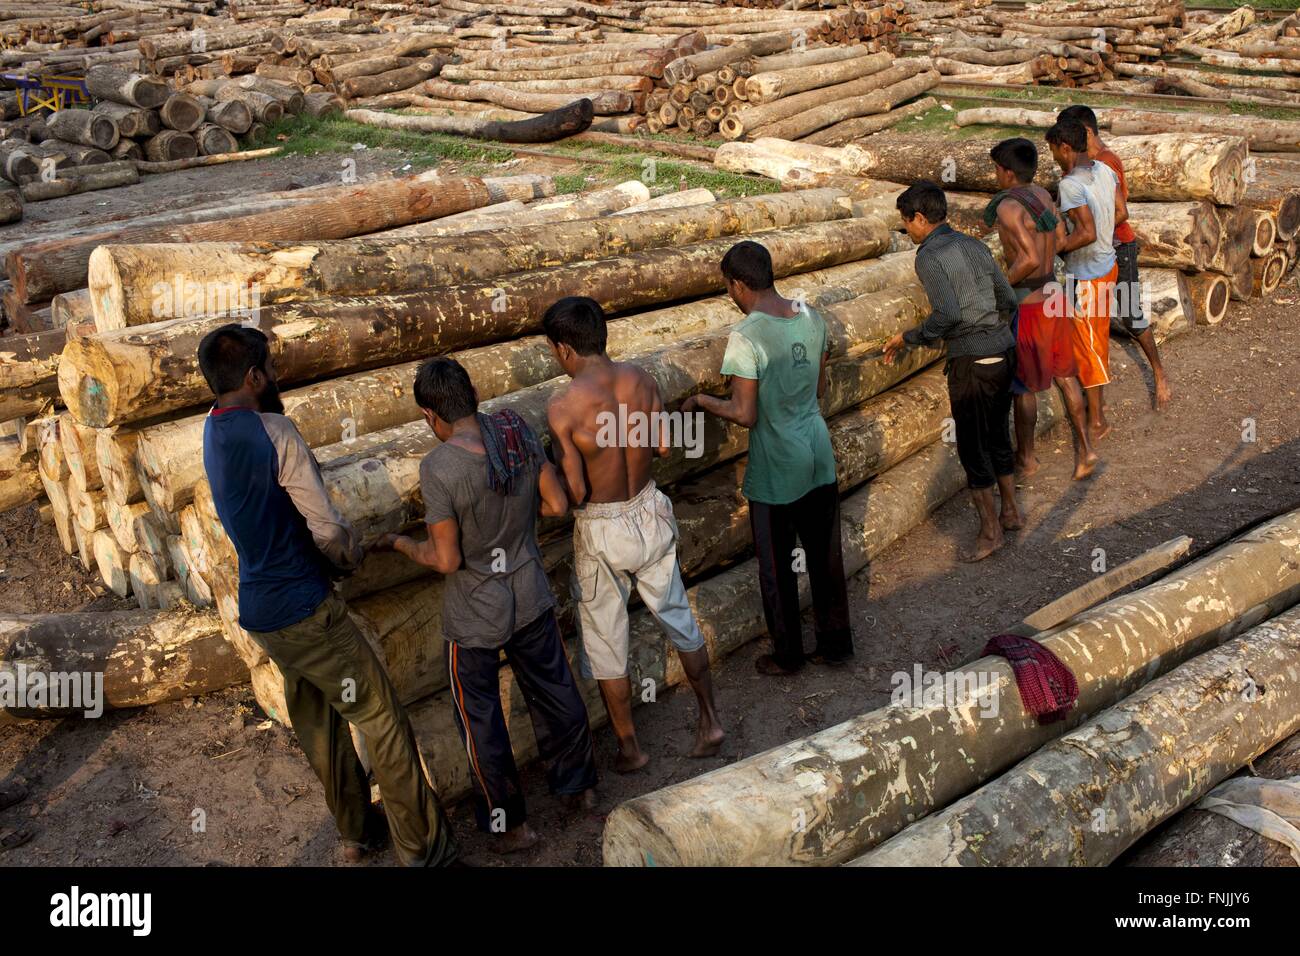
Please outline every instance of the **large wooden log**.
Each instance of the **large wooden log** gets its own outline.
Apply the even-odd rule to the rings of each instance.
[[[1292,609],[1221,646],[1190,660],[1029,757],[1001,777],[908,828],[850,864],[857,866],[1101,866],[1111,863],[1148,831],[1199,799],[1215,785],[1300,728],[1300,609]]]
[[[1189,298],[1196,324],[1207,325],[1217,324],[1225,317],[1230,299],[1229,283],[1225,277],[1214,273],[1204,272],[1187,277]]]
[[[247,670],[222,635],[219,618],[212,613],[189,610],[162,612],[108,611],[42,615],[0,615],[0,666],[13,675],[20,663],[29,672],[102,674],[102,704],[107,710],[143,706],[219,690],[247,679]],[[46,708],[7,711],[15,717],[63,716],[69,713]]]
[[[914,74],[862,96],[832,101],[813,109],[796,114],[784,120],[754,129],[752,136],[768,136],[790,139],[800,139],[826,127],[835,125],[847,120],[887,112],[899,104],[911,99],[932,88],[940,82],[940,74],[934,71],[923,72],[916,70]],[[900,66],[895,68],[903,72],[913,68]]]
[[[939,106],[938,99],[926,96],[885,112],[843,121],[804,138],[803,142],[818,145],[839,146],[871,136],[910,118],[923,114]]]
[[[599,115],[616,115],[631,112],[633,107],[633,94],[619,91],[592,91],[575,93],[538,93],[517,90],[491,83],[457,84],[435,78],[427,81],[416,89],[421,93],[444,99],[488,102],[504,108],[536,113],[545,112],[562,107],[583,96],[592,100],[594,112]]]
[[[86,71],[85,80],[87,89],[93,97],[145,109],[153,109],[161,106],[171,93],[165,82],[161,78],[133,72],[109,65],[91,67]]]
[[[613,312],[672,298],[687,298],[718,290],[723,283],[716,264],[733,242],[726,238],[479,282],[393,296],[329,299],[260,308],[258,325],[269,336],[280,379],[284,384],[386,364],[537,331],[545,308],[579,287]],[[68,342],[60,359],[60,390],[65,403],[80,421],[101,427],[147,417],[201,402],[209,394],[197,366],[195,350],[203,335],[231,319],[227,316],[181,319],[109,332]],[[763,236],[781,275],[878,255],[887,250],[893,225],[880,220],[851,219],[773,231]]]
[[[25,454],[17,437],[0,437],[0,514],[35,500],[41,496],[43,490],[37,465],[32,456]]]
[[[447,215],[487,204],[495,200],[481,178],[442,178],[433,173],[328,189],[283,207],[196,223],[124,228],[91,235],[34,244],[12,251],[7,258],[8,275],[25,302],[38,301],[58,293],[85,287],[87,262],[94,248],[106,241],[160,241],[185,242],[239,240],[255,236],[270,240],[345,238]]]
[[[156,111],[104,100],[94,106],[94,112],[105,116],[116,124],[121,137],[131,138],[152,136],[160,131],[160,120]]]
[[[860,78],[886,69],[893,64],[893,56],[888,53],[877,53],[871,55],[835,62],[760,73],[750,77],[745,85],[749,102],[760,105],[794,94],[822,87],[832,86]]]
[[[46,118],[46,128],[50,136],[63,140],[97,148],[103,150],[111,150],[117,144],[120,135],[117,123],[109,116],[103,112],[81,109],[64,109],[51,114]]]
[[[1251,149],[1272,152],[1300,152],[1300,122],[1244,116],[1223,116],[1112,109],[1106,111],[1111,131],[1118,136],[1155,134],[1186,133],[1245,137]]]
[[[888,706],[702,776],[626,802],[607,817],[604,841],[605,863],[629,865],[825,865],[847,861],[893,835],[909,823],[961,796],[1090,716],[1120,700],[1161,673],[1282,611],[1300,597],[1300,511],[1267,523],[1150,586],[1107,602],[1043,641],[1079,679],[1079,700],[1065,721],[1043,725],[1018,706],[1013,671],[1002,658],[982,658],[956,674],[985,675],[1002,705],[995,716],[981,716],[982,700],[975,696],[950,707],[944,702]]]
[[[1219,251],[1222,235],[1220,224],[1213,207],[1206,202],[1134,203],[1129,205],[1129,221],[1139,239],[1139,265],[1199,271],[1209,268]]]
[[[1236,205],[1247,188],[1244,165],[1248,151],[1242,138],[1207,134],[1163,134],[1144,136],[1115,136],[1106,141],[1124,163],[1130,198],[1135,201],[1182,201],[1202,198],[1220,205]],[[858,147],[857,174],[907,184],[924,177],[953,188],[986,192],[997,191],[989,151],[998,141],[987,138],[945,142],[939,149],[931,136],[885,133]],[[1054,166],[1040,162],[1038,181],[1051,186],[1059,176]]]
[[[103,331],[157,321],[153,308],[158,283],[221,283],[230,288],[256,288],[262,304],[344,295],[390,294],[455,284],[648,249],[850,216],[848,200],[837,190],[821,190],[792,195],[759,196],[707,205],[638,213],[596,220],[520,227],[442,239],[376,238],[317,242],[304,245],[260,242],[101,246],[89,257],[88,282],[97,330]]]
[[[152,162],[165,162],[192,158],[198,155],[198,146],[193,137],[188,133],[172,129],[163,129],[156,135],[145,141],[143,146],[146,157]]]
[[[195,97],[186,93],[175,92],[160,106],[158,113],[161,124],[169,129],[185,133],[192,133],[202,125],[206,111],[202,103]]]
[[[46,331],[0,338],[0,420],[8,420],[36,415],[53,402],[57,396],[57,364],[67,336],[63,328]]]
[[[511,121],[483,120],[452,116],[402,115],[365,110],[347,110],[344,115],[347,119],[381,128],[427,132],[445,132],[508,143],[546,143],[585,131],[591,124],[594,115],[591,100],[582,98],[553,111],[530,118]]]
[[[132,163],[122,166],[111,163],[101,165],[85,166],[63,171],[53,180],[38,179],[20,186],[19,190],[25,202],[34,202],[139,183],[140,176]]]

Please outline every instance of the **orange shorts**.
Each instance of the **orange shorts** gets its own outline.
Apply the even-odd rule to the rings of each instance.
[[[1089,280],[1072,279],[1074,286],[1074,306],[1069,317],[1078,378],[1083,389],[1109,384],[1108,368],[1110,321],[1113,295],[1118,274],[1118,266],[1113,266],[1105,276]]]
[[[1017,370],[1012,392],[1018,393],[1047,391],[1051,387],[1055,378],[1070,378],[1076,376],[1076,368],[1071,327],[1072,321],[1057,298],[1033,303],[1023,303],[1019,305],[1016,323],[1016,348]]]

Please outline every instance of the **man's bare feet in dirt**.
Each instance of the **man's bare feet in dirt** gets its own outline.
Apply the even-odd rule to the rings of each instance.
[[[1154,407],[1156,411],[1164,411],[1171,399],[1172,395],[1167,376],[1162,374],[1155,377],[1155,384]]]
[[[18,848],[31,840],[34,834],[32,830],[22,829],[0,829],[0,852]]]
[[[725,738],[725,733],[720,726],[701,722],[697,729],[695,744],[689,755],[692,758],[705,758],[717,755]]]
[[[973,548],[962,556],[962,560],[968,563],[973,563],[983,560],[1003,546],[1005,539],[999,527],[994,536],[990,537],[982,534],[977,537]]]
[[[1034,455],[1022,460],[1018,455],[1015,462],[1015,471],[1016,475],[1022,478],[1027,478],[1032,476],[1040,470],[1041,465],[1036,455]]]
[[[628,774],[641,769],[647,765],[650,760],[649,756],[638,749],[628,752],[620,749],[615,758],[613,766],[615,771],[621,774]]]
[[[1076,456],[1076,462],[1073,477],[1075,481],[1086,479],[1092,475],[1100,459],[1096,454],[1089,454],[1080,458]]]
[[[1089,425],[1091,443],[1096,444],[1108,436],[1113,431],[1113,426],[1107,421],[1104,420],[1095,424]]]
[[[589,788],[579,793],[563,795],[562,802],[565,809],[571,812],[593,812],[597,805],[597,796],[594,788]]]
[[[518,852],[532,848],[540,841],[540,836],[526,822],[516,828],[497,835],[493,840],[492,845],[493,852],[503,855]]]
[[[1024,525],[1024,517],[1017,504],[1008,508],[1005,502],[1001,508],[1000,519],[1000,526],[1006,531],[1017,531],[1022,529]]]

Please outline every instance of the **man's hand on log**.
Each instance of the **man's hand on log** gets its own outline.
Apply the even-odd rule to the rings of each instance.
[[[900,355],[907,349],[907,345],[903,337],[903,333],[898,333],[889,339],[883,347],[884,355],[884,362],[891,365],[895,363]]]

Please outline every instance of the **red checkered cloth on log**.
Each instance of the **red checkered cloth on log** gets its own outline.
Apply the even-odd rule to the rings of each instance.
[[[1027,711],[1037,716],[1040,725],[1062,720],[1078,699],[1078,685],[1075,676],[1047,647],[1032,638],[1011,634],[1001,634],[990,639],[984,649],[982,654],[999,656],[1008,660],[1013,669],[1022,702]]]

